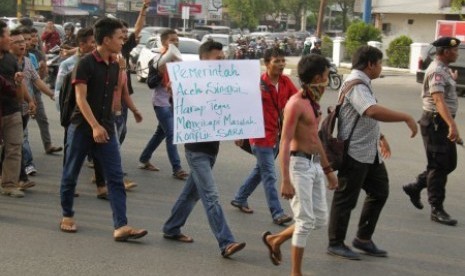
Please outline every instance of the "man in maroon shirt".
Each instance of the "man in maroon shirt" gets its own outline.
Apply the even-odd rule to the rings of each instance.
[[[48,21],[46,25],[42,34],[41,38],[43,42],[45,47],[44,48],[45,53],[46,53],[51,49],[57,45],[61,45],[60,36],[58,32],[55,28],[54,24],[52,21]]]

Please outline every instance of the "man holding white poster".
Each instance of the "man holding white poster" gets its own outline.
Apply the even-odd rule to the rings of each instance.
[[[220,70],[214,64],[209,62],[211,68],[217,68],[216,73],[207,69],[202,71],[202,66],[196,61],[189,71],[189,63],[181,68],[175,64],[168,64],[168,69],[172,86],[174,101],[175,125],[175,136],[180,136],[174,140],[178,142],[195,142],[185,144],[185,155],[191,171],[184,188],[172,209],[171,214],[163,227],[164,238],[187,243],[192,243],[193,239],[180,231],[185,224],[187,219],[199,199],[202,201],[209,223],[210,227],[218,242],[222,256],[226,258],[245,248],[246,242],[236,242],[227,223],[226,219],[219,201],[219,193],[213,177],[212,171],[219,149],[219,140],[224,138],[219,130],[236,129],[228,123],[231,119],[225,118],[238,118],[229,114],[232,104],[221,103],[221,97],[213,98],[207,95],[209,90],[202,86],[214,81],[214,77],[205,78],[203,74],[217,74],[232,77],[232,73],[240,75],[240,70]],[[199,47],[200,60],[220,60],[224,59],[223,47],[221,43],[211,41],[207,41]],[[202,96],[205,105],[200,102],[196,105],[192,101],[196,94]],[[191,85],[187,85],[179,79],[194,79]],[[220,117],[209,114],[208,109],[214,110]],[[199,77],[199,84],[194,80]]]

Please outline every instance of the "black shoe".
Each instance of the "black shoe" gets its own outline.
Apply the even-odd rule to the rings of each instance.
[[[420,196],[420,191],[414,187],[413,188],[412,184],[406,184],[408,185],[404,185],[403,188],[404,192],[409,196],[410,200],[414,206],[418,209],[423,209],[424,207],[421,201]]]
[[[339,244],[341,245],[328,246],[327,251],[328,254],[333,256],[340,257],[345,259],[354,260],[360,260],[361,258],[359,254],[353,251],[348,247],[344,244]]]
[[[448,214],[441,208],[433,208],[431,214],[431,220],[442,224],[453,226],[457,225],[457,220],[450,218],[449,214]]]
[[[368,255],[378,257],[387,257],[387,251],[377,248],[377,246],[371,240],[368,242],[363,242],[356,238],[355,238],[352,243],[353,246],[358,249],[363,251]]]
[[[273,222],[278,225],[282,225],[291,221],[292,221],[292,217],[286,214],[282,214],[281,216],[275,219],[273,219]]]

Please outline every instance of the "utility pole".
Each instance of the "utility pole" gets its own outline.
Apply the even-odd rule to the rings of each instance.
[[[21,18],[22,16],[22,10],[23,12],[22,4],[22,0],[17,0],[17,18]]]
[[[327,0],[321,0],[320,3],[320,7],[319,11],[317,24],[316,35],[319,38],[321,38],[324,15],[327,4]]]

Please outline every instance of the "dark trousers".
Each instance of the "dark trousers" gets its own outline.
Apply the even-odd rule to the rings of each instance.
[[[356,206],[361,189],[365,190],[366,195],[358,227],[357,237],[366,240],[371,240],[373,234],[381,211],[388,197],[389,191],[389,182],[387,172],[384,163],[380,163],[371,164],[361,163],[347,155],[344,166],[338,174],[339,188],[334,194],[330,214],[329,225],[328,229],[329,243],[332,246],[341,244],[344,242],[350,218],[351,212]]]
[[[427,166],[425,171],[418,175],[416,183],[411,185],[419,191],[424,188],[427,188],[428,194],[428,202],[433,207],[442,208],[445,197],[445,190],[448,174],[455,170],[457,163],[457,153],[456,144],[448,139],[449,128],[448,126],[437,113],[424,112],[419,122],[422,136],[427,157]]]

